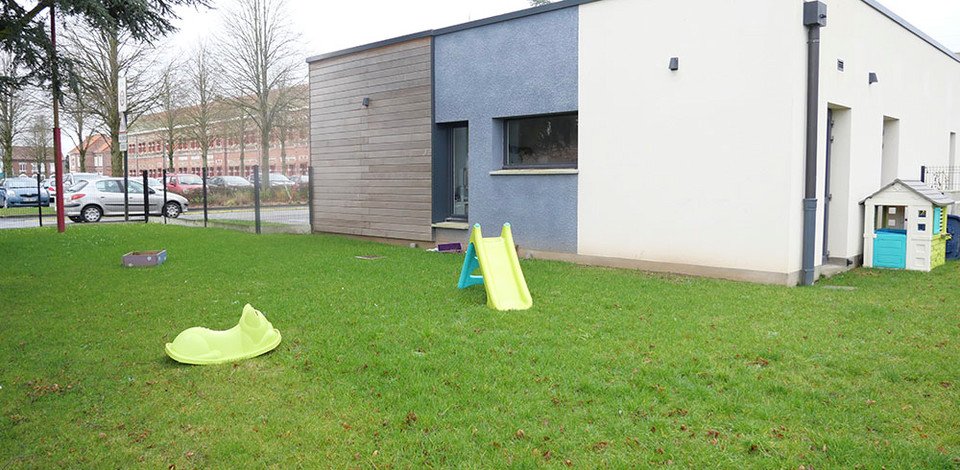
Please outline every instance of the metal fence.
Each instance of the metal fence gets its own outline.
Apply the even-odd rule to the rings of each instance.
[[[85,223],[118,221],[162,223],[234,229],[256,233],[273,232],[310,233],[312,189],[309,183],[314,169],[309,166],[305,174],[287,175],[270,172],[269,181],[261,181],[260,166],[253,166],[251,173],[245,176],[214,174],[207,168],[201,168],[200,174],[173,172],[165,169],[154,175],[146,171],[120,178],[93,178],[64,188],[68,223]],[[27,178],[9,178],[3,184],[19,186],[14,190],[0,190],[0,228],[18,228],[56,225],[55,188],[52,180],[45,180],[38,175],[35,184],[25,187]]]
[[[34,177],[15,177],[5,178],[0,185],[0,229],[7,228],[22,228],[44,226],[56,226],[56,218],[53,197],[49,194],[48,181],[38,174]]]
[[[186,211],[176,217],[166,211],[162,212],[165,223],[175,222],[207,227],[230,228],[258,233],[275,232],[309,233],[310,229],[310,207],[309,202],[312,198],[312,189],[309,183],[313,172],[312,167],[308,167],[307,173],[289,176],[277,173],[269,173],[269,182],[263,181],[259,166],[254,165],[249,175],[211,175],[207,168],[201,168],[200,175],[162,172],[160,180],[165,191],[164,204],[168,203],[171,192],[187,200]]]
[[[960,166],[923,166],[921,169],[921,177],[922,181],[933,187],[942,191],[960,191]]]

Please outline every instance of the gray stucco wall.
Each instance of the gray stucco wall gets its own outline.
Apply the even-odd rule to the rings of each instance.
[[[576,6],[546,13],[437,36],[434,43],[435,123],[445,123],[467,121],[469,125],[469,222],[483,224],[485,236],[498,236],[502,223],[511,222],[516,243],[528,249],[575,253],[577,249],[577,175],[526,175],[494,176],[489,173],[503,168],[503,131],[501,118],[574,111],[578,110],[578,10]],[[446,150],[434,148],[436,158],[446,158]]]

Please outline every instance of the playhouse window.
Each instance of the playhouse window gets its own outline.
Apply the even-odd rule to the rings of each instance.
[[[906,207],[904,206],[878,206],[877,208],[878,212],[876,220],[875,228],[879,229],[904,230],[906,227],[905,223]]]

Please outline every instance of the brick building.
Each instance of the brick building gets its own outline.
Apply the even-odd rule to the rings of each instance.
[[[87,150],[85,158],[85,164],[83,167],[84,172],[97,173],[106,176],[112,176],[111,167],[111,151],[109,136],[98,134],[92,136],[87,139]],[[65,154],[65,163],[71,172],[81,172],[79,148],[74,148]]]
[[[34,177],[38,172],[44,176],[54,173],[54,164],[51,157],[42,164],[38,163],[34,156],[35,152],[34,148],[27,146],[13,146],[12,168],[9,172],[7,168],[2,168],[2,161],[0,161],[0,169],[5,177],[14,177],[21,176]]]

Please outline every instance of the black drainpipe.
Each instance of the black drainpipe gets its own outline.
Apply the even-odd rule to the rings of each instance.
[[[817,162],[819,110],[820,46],[820,28],[826,26],[826,4],[818,1],[804,3],[804,24],[808,29],[807,103],[806,134],[805,181],[803,231],[802,285],[809,286],[814,284],[815,265],[816,216],[818,203],[817,196]]]

